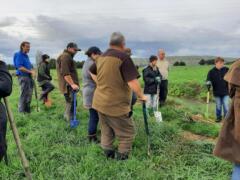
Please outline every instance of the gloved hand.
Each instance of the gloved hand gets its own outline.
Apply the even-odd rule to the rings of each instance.
[[[161,81],[161,79],[158,75],[155,79],[155,81],[159,84]]]
[[[206,88],[207,86],[208,91],[210,91],[212,85],[211,81],[207,81],[206,84]]]

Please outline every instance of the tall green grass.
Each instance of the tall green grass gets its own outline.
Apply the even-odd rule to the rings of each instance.
[[[33,174],[33,178],[43,180],[47,179],[72,180],[79,179],[83,180],[92,179],[120,179],[147,179],[186,180],[223,180],[228,179],[231,171],[231,164],[216,158],[212,154],[213,144],[206,142],[191,142],[182,138],[181,133],[183,131],[181,122],[184,111],[176,109],[172,103],[161,109],[163,114],[164,122],[160,124],[156,123],[154,118],[149,118],[149,125],[151,136],[151,141],[152,155],[147,157],[147,147],[141,108],[138,104],[134,110],[134,120],[136,127],[136,137],[133,145],[133,149],[129,161],[106,160],[99,145],[92,144],[87,141],[87,134],[88,114],[81,104],[81,98],[79,95],[78,118],[81,120],[80,125],[77,129],[71,130],[64,120],[62,115],[64,110],[64,99],[57,89],[51,95],[54,104],[51,108],[47,109],[41,105],[41,110],[38,114],[36,111],[36,102],[34,99],[32,104],[33,112],[29,115],[22,115],[17,112],[18,97],[19,91],[16,79],[15,78],[13,94],[10,98],[10,102],[20,134],[23,146],[30,163],[31,170]],[[4,163],[0,163],[0,179],[8,179],[19,180],[24,179],[24,176],[15,143],[10,129],[8,129],[7,137],[9,150],[8,151],[10,162],[9,166],[5,166]],[[171,71],[172,75],[183,71],[178,68]],[[56,86],[56,75],[53,82]]]

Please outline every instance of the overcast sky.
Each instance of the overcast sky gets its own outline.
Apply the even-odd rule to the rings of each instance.
[[[103,51],[107,48],[110,35],[113,31],[120,31],[126,36],[127,42],[127,46],[133,49],[134,55],[140,57],[147,57],[156,52],[158,48],[166,49],[167,55],[213,55],[233,57],[240,57],[240,0],[234,0],[148,0],[61,0],[9,0],[1,2],[0,11],[0,54],[10,63],[14,52],[18,51],[20,42],[24,40],[30,41],[32,47],[30,55],[33,61],[37,49],[47,53],[53,57],[57,57],[69,41],[74,41],[84,50],[91,46],[98,45]],[[86,58],[78,54],[78,59]]]

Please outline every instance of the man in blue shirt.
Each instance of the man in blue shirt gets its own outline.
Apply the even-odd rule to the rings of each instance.
[[[35,77],[35,71],[34,71],[31,63],[27,54],[29,53],[30,49],[30,43],[28,42],[22,42],[20,46],[20,51],[14,54],[14,65],[16,69],[16,75],[18,76],[19,84],[21,88],[21,90],[19,102],[19,112],[26,113],[30,113],[30,107],[32,96],[33,91],[33,87],[34,83],[32,78]]]

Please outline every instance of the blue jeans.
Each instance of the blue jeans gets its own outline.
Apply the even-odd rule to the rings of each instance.
[[[216,113],[217,119],[222,119],[222,108],[224,111],[224,117],[226,116],[229,109],[229,96],[221,96],[223,97],[219,96],[215,96],[216,106]]]
[[[88,131],[88,135],[96,135],[97,131],[97,128],[99,120],[98,113],[95,109],[91,108],[90,110],[89,108],[89,113],[90,117],[89,118]]]
[[[240,165],[237,165],[237,163],[234,167],[233,171],[232,178],[231,180],[240,180]]]

